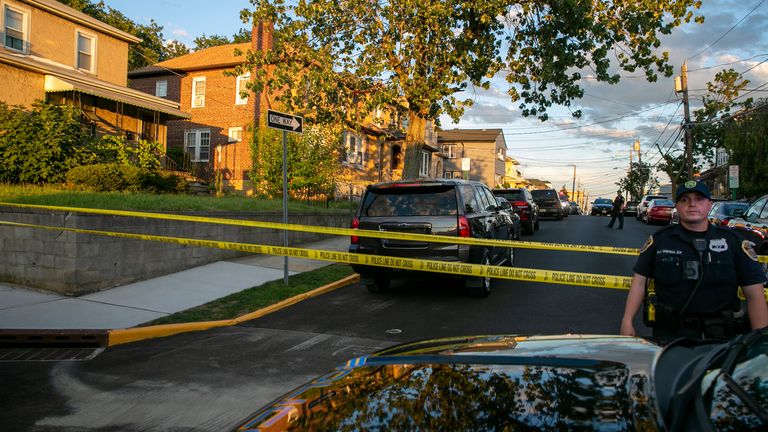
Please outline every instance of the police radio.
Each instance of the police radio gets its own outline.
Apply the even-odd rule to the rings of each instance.
[[[656,312],[657,304],[657,300],[655,288],[655,281],[651,278],[646,279],[646,290],[644,298],[643,319],[644,324],[649,327],[654,327],[657,321]]]

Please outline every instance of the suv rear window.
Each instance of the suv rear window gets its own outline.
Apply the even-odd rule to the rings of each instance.
[[[373,217],[415,216],[456,216],[458,212],[456,194],[454,186],[448,185],[446,186],[416,187],[400,187],[369,189],[365,196],[361,209],[361,215]]]
[[[535,190],[531,191],[532,195],[534,199],[559,199],[556,192],[553,190],[550,189],[546,190]]]
[[[514,201],[524,201],[525,197],[522,191],[518,190],[507,190],[503,191],[493,191],[494,195],[504,198],[511,202]]]

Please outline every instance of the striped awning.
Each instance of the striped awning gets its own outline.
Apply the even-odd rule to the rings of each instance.
[[[169,105],[173,105],[172,103],[166,104],[151,99],[158,99],[154,96],[150,95],[131,89],[125,88],[119,91],[105,87],[51,75],[45,75],[45,92],[48,93],[75,91],[111,100],[146,109],[163,113],[176,118],[191,118],[191,115]]]

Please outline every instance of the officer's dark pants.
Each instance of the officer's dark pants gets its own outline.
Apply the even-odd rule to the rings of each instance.
[[[618,213],[613,215],[608,225],[609,228],[613,228],[613,226],[618,216],[619,224],[619,229],[623,229],[624,221],[624,217],[622,212],[618,212]]]

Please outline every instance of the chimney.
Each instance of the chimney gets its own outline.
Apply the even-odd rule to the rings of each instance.
[[[273,48],[273,24],[271,23],[260,22],[252,26],[252,36],[251,41],[253,51],[259,50],[263,51]]]

